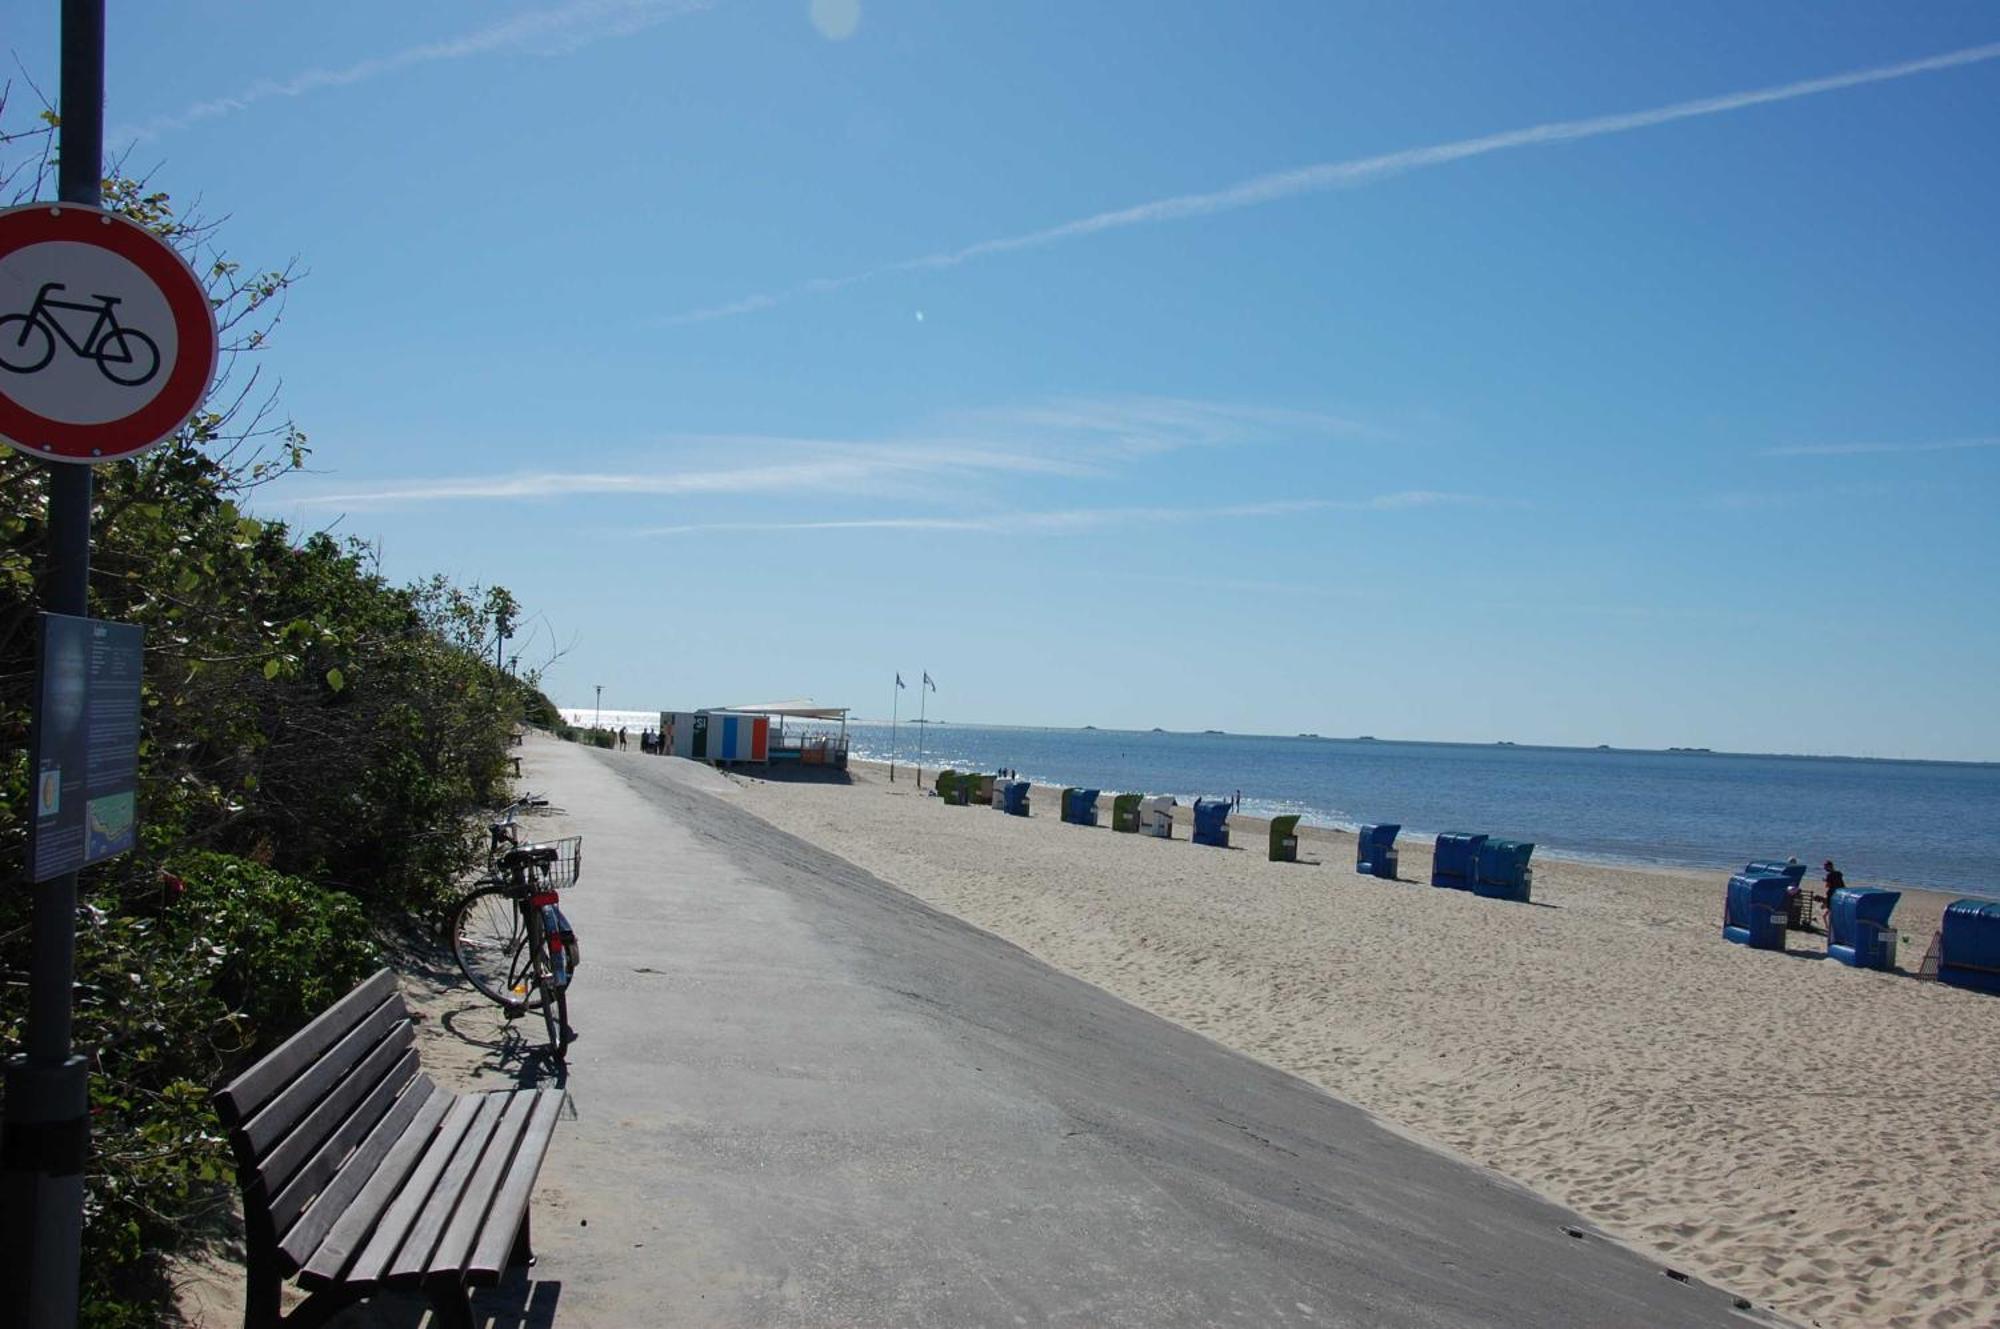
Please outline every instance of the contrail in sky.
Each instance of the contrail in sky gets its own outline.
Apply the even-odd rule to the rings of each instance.
[[[421,65],[467,58],[509,49],[561,55],[605,38],[627,35],[678,16],[710,8],[710,0],[573,0],[565,5],[519,13],[484,28],[368,58],[343,67],[310,69],[284,78],[259,80],[236,94],[200,102],[136,126],[117,126],[106,137],[111,142],[141,142],[245,109],[262,101],[359,83]]]
[[[1601,137],[1990,61],[2000,57],[2000,41],[1913,60],[1773,86],[1681,102],[1645,110],[1560,121],[1473,138],[1340,162],[1323,163],[1255,177],[1216,191],[1175,196],[1088,216],[1041,229],[904,260],[848,276],[816,279],[775,292],[755,294],[723,304],[690,311],[662,320],[668,324],[693,323],[760,311],[805,296],[825,294],[891,274],[952,268],[983,257],[1046,246],[1122,228],[1212,215],[1326,190],[1362,185],[1381,178],[1504,151]]]

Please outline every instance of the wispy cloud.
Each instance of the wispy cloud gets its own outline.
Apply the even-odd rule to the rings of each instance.
[[[1209,216],[1333,189],[1355,187],[1386,178],[1499,152],[1580,141],[1825,94],[2000,59],[2000,43],[1990,43],[1918,59],[1628,112],[1555,122],[1363,158],[1324,163],[1258,176],[1218,190],[1163,198],[1120,209],[1097,213],[1040,229],[902,260],[848,276],[823,278],[671,316],[664,323],[685,324],[758,312],[799,298],[827,294],[888,275],[946,269],[991,256],[1044,247],[1120,229]]]
[[[232,95],[205,100],[135,125],[117,126],[106,136],[111,143],[144,142],[199,123],[233,114],[272,98],[292,98],[321,90],[353,85],[419,66],[509,51],[559,56],[604,39],[628,35],[673,18],[709,8],[712,0],[572,0],[568,4],[522,12],[482,28],[432,42],[418,44],[342,66],[313,68],[280,78],[263,78]]]
[[[1308,440],[1376,432],[1341,417],[1308,411],[1162,397],[1066,398],[1029,407],[962,412],[945,418],[940,428],[924,434],[875,440],[831,439],[781,435],[679,434],[648,442],[648,450],[730,458],[730,464],[575,471],[538,470],[419,478],[341,487],[288,496],[296,507],[363,509],[445,502],[550,500],[586,496],[656,496],[863,493],[876,497],[891,489],[1005,477],[1101,478],[1134,461],[1182,449]]]
[[[639,529],[633,534],[659,537],[733,532],[746,533],[911,530],[996,533],[1084,531],[1124,525],[1148,525],[1282,517],[1325,512],[1385,512],[1437,506],[1476,506],[1496,504],[1497,500],[1482,496],[1434,491],[1406,491],[1357,500],[1313,498],[1202,506],[1169,507],[1157,506],[1065,509],[952,516],[912,516],[676,524]]]
[[[1780,446],[1761,450],[1758,455],[1769,457],[1830,457],[1887,454],[1919,454],[2000,448],[2000,436],[1913,442],[1833,443]]]

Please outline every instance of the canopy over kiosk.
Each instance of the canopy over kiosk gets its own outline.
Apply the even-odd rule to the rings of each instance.
[[[1827,921],[1827,956],[1852,967],[1890,970],[1895,967],[1898,934],[1890,923],[1890,916],[1900,899],[1900,892],[1869,888],[1840,888],[1831,893]]]
[[[1269,830],[1269,860],[1275,862],[1296,862],[1298,855],[1298,840],[1296,829],[1300,819],[1299,814],[1286,814],[1271,818]]]
[[[1358,831],[1356,869],[1357,873],[1383,879],[1395,880],[1398,872],[1398,858],[1395,842],[1401,824],[1363,825]]]
[[[1214,847],[1229,847],[1229,837],[1227,822],[1232,805],[1229,799],[1197,799],[1193,803],[1193,828],[1192,839],[1194,843]]]

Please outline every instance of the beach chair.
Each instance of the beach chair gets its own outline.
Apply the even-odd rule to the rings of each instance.
[[[1133,793],[1115,795],[1113,802],[1112,828],[1115,832],[1136,833],[1141,829],[1141,796]]]
[[[1527,902],[1531,900],[1532,872],[1528,862],[1535,847],[1533,843],[1488,838],[1479,848],[1475,857],[1475,878],[1472,888],[1475,894],[1483,898]]]
[[[1193,805],[1193,828],[1192,839],[1194,843],[1214,847],[1229,847],[1229,837],[1227,822],[1232,805],[1229,799],[1197,799]]]
[[[996,777],[989,775],[968,776],[974,783],[969,791],[969,802],[984,805],[992,805],[994,801],[994,792],[996,784]]]
[[[1357,835],[1357,849],[1356,870],[1358,874],[1392,880],[1396,879],[1398,871],[1398,858],[1395,842],[1401,824],[1363,825]]]
[[[1030,783],[1024,780],[1004,781],[996,786],[994,806],[1001,809],[1007,816],[1030,817]]]
[[[1946,984],[1983,992],[2000,994],[2000,902],[1960,899],[1946,907],[1935,942],[1937,979]]]
[[[1294,814],[1273,817],[1270,822],[1269,837],[1269,860],[1275,862],[1296,862],[1298,857],[1298,838],[1296,831],[1301,816]]]
[[[1784,950],[1786,941],[1788,880],[1782,876],[1737,874],[1730,878],[1726,889],[1723,934],[1726,941],[1758,949]]]
[[[1171,796],[1149,796],[1140,801],[1140,830],[1144,834],[1158,838],[1171,839],[1174,825],[1174,810],[1178,802]]]
[[[1066,824],[1075,824],[1075,798],[1080,791],[1074,787],[1065,787],[1060,792],[1059,819]]]
[[[1432,886],[1470,890],[1475,882],[1477,853],[1488,837],[1483,834],[1448,832],[1436,836],[1431,881]]]
[[[1876,889],[1844,888],[1832,891],[1827,924],[1827,956],[1852,967],[1890,970],[1895,968],[1898,934],[1890,924],[1890,916],[1900,897],[1900,892]]]
[[[1099,800],[1102,792],[1097,789],[1079,789],[1074,791],[1073,824],[1086,827],[1096,827],[1099,823]]]
[[[959,776],[954,770],[944,769],[937,772],[933,780],[933,789],[937,796],[947,804],[962,803],[963,799],[959,795]]]
[[[1803,929],[1813,924],[1812,908],[1813,898],[1803,887],[1806,865],[1794,861],[1761,860],[1749,862],[1743,870],[1746,875],[1783,876],[1788,882],[1788,927]]]

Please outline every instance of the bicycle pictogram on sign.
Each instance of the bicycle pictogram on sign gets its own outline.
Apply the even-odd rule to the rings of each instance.
[[[76,356],[94,361],[107,380],[131,388],[147,384],[159,371],[160,355],[157,342],[139,330],[120,326],[114,309],[121,299],[107,294],[93,294],[94,304],[54,299],[52,293],[66,290],[65,283],[53,281],[43,284],[28,312],[0,316],[0,368],[22,375],[42,372],[54,359],[59,343]],[[54,314],[58,310],[95,316],[88,331],[80,343]]]

